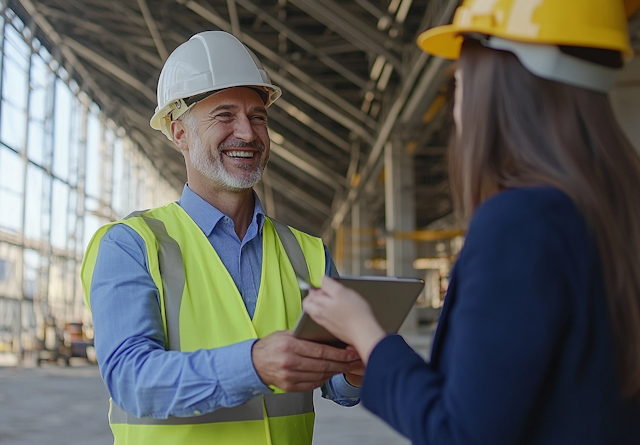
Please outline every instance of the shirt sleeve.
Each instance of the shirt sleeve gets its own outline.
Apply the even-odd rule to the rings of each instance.
[[[517,204],[501,201],[479,211],[472,223],[457,266],[455,295],[446,296],[453,299],[442,338],[442,355],[435,367],[425,362],[397,336],[386,337],[376,346],[370,358],[362,392],[363,404],[416,444],[505,444],[525,441],[527,423],[535,416],[536,404],[557,358],[568,312],[567,299],[570,254],[562,229],[549,223],[544,213],[533,208],[526,211],[512,211],[508,208]]]
[[[361,388],[353,386],[348,382],[343,374],[339,374],[334,376],[321,387],[322,395],[323,398],[331,400],[342,406],[349,407],[357,405],[360,401]]]
[[[139,417],[166,418],[170,416],[193,416],[213,411],[219,408],[240,405],[256,395],[272,392],[260,379],[250,358],[254,339],[220,348],[190,352],[167,351],[164,347],[164,330],[159,304],[158,290],[149,273],[143,240],[135,231],[124,225],[116,225],[109,230],[101,241],[91,287],[91,303],[95,335],[95,346],[101,373],[113,402],[127,412]]]

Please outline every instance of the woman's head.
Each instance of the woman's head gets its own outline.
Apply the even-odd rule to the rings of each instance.
[[[450,174],[455,205],[467,219],[482,201],[505,188],[542,185],[555,187],[570,195],[585,216],[595,236],[601,255],[624,395],[640,397],[640,238],[640,207],[637,202],[637,192],[640,188],[640,158],[619,128],[605,91],[611,82],[611,70],[622,66],[622,56],[630,51],[622,3],[609,0],[568,0],[561,2],[550,0],[476,0],[465,2],[456,14],[453,26],[427,31],[418,41],[426,51],[459,59],[457,81],[462,83],[455,106],[457,132],[450,156]],[[520,34],[528,30],[535,33],[523,41]],[[578,15],[569,14],[568,4],[573,4]],[[587,24],[574,23],[585,18],[589,15]],[[592,27],[593,33],[577,32]]]
[[[553,185],[561,188],[571,195],[588,185],[580,173],[600,169],[600,164],[594,164],[597,149],[592,139],[613,138],[607,132],[615,132],[617,137],[622,137],[609,103],[607,94],[542,78],[530,72],[512,52],[492,49],[474,38],[465,38],[456,72],[457,89],[454,110],[457,130],[455,143],[450,157],[452,180],[457,206],[466,217],[470,216],[478,205],[493,193],[505,188],[532,185]],[[566,49],[590,59],[584,63],[596,64],[623,65],[620,53],[608,50],[580,51],[576,48]]]

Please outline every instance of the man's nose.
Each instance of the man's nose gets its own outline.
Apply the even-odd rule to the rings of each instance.
[[[250,142],[256,139],[256,133],[251,123],[251,122],[247,116],[239,116],[236,120],[234,131],[234,135],[237,139],[242,140],[246,142]]]

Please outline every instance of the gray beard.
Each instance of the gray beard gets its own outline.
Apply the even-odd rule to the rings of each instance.
[[[231,147],[236,147],[241,148],[249,146],[256,148],[261,148],[259,155],[263,154],[264,148],[262,144],[256,145],[244,143],[224,143],[219,146],[216,152],[217,157],[206,148],[197,133],[193,132],[194,142],[193,146],[189,149],[191,163],[198,172],[207,178],[212,180],[225,189],[229,191],[240,191],[252,188],[260,181],[264,168],[264,164],[261,159],[254,171],[250,171],[251,166],[244,166],[248,172],[245,174],[234,175],[228,172],[222,161],[222,150]]]

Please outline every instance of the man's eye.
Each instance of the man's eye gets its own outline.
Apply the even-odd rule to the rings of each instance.
[[[259,122],[266,122],[267,118],[266,116],[256,115],[258,116],[253,116],[250,118],[254,121]]]
[[[233,117],[234,116],[230,113],[220,113],[215,116],[215,118],[224,119],[228,119]]]

